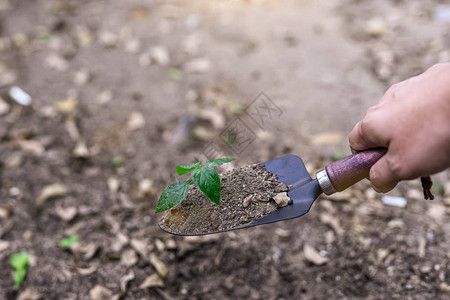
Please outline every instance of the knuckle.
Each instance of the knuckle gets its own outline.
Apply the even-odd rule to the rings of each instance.
[[[407,179],[409,173],[409,169],[408,165],[404,163],[396,156],[389,156],[386,158],[386,162],[389,170],[393,176],[395,178],[398,180]]]
[[[373,130],[373,123],[370,116],[369,117],[369,113],[361,122],[359,129],[359,133],[363,138],[367,139],[368,135],[369,137],[370,135]]]

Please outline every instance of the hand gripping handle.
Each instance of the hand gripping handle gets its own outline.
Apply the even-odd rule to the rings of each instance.
[[[331,163],[316,174],[317,179],[324,193],[328,195],[332,194],[338,191],[342,191],[363,179],[368,177],[370,168],[388,151],[384,148],[377,148],[375,149],[367,150],[349,156],[337,161]]]

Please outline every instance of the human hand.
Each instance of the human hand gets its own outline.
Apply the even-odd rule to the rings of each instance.
[[[349,137],[350,148],[355,152],[377,147],[384,147],[388,149],[387,153],[371,167],[369,177],[373,187],[378,192],[387,192],[394,188],[399,181],[412,179],[431,175],[444,170],[450,166],[450,63],[436,64],[422,74],[391,86],[381,99],[378,104],[368,109],[365,116],[353,129]]]

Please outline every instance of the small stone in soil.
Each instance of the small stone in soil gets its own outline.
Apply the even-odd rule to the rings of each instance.
[[[200,234],[228,230],[249,224],[265,215],[275,211],[281,207],[288,205],[291,201],[287,195],[288,187],[277,179],[276,175],[270,172],[261,165],[257,164],[234,169],[223,174],[221,181],[221,194],[220,205],[215,204],[202,193],[197,186],[191,183],[188,196],[181,202],[170,210],[165,213],[159,223],[160,227],[169,232],[177,234]],[[277,204],[273,198],[278,197],[280,204]]]
[[[292,201],[288,196],[286,192],[283,192],[278,194],[274,197],[274,201],[276,202],[279,207],[284,207],[288,205]]]

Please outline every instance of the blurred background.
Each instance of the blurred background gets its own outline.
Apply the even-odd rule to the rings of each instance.
[[[175,237],[160,231],[154,211],[160,193],[175,177],[174,165],[223,156],[237,157],[231,168],[291,154],[301,155],[311,174],[333,160],[349,155],[347,134],[390,85],[423,72],[434,63],[450,61],[450,3],[446,0],[331,0],[241,0],[190,1],[174,0],[94,0],[0,0],[0,299],[378,299],[448,299],[450,288],[450,183],[448,171],[433,177],[435,201],[424,201],[419,180],[400,184],[390,195],[399,197],[390,206],[364,182],[332,197],[319,197],[308,215],[302,218],[240,231],[201,237]],[[11,256],[22,251],[30,255],[27,275],[19,290],[14,286]],[[65,250],[60,244],[61,240],[76,235],[78,240]]]

